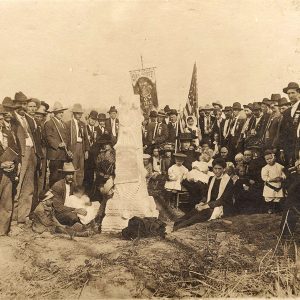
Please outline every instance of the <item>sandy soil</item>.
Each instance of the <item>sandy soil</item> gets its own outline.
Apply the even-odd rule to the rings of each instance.
[[[79,299],[128,298],[172,297],[261,296],[287,296],[298,295],[300,287],[298,282],[293,275],[294,265],[294,252],[293,243],[277,243],[278,229],[280,217],[273,215],[253,215],[251,216],[237,216],[230,219],[199,224],[168,234],[166,239],[157,238],[129,241],[124,240],[118,235],[101,234],[86,238],[75,237],[73,240],[63,235],[44,233],[40,235],[32,232],[30,228],[21,228],[14,226],[10,237],[0,237],[0,299]]]

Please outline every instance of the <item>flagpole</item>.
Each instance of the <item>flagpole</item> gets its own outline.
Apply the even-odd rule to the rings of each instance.
[[[195,82],[196,88],[195,86],[196,96],[196,110],[197,124],[199,132],[201,136],[201,140],[202,138],[202,134],[200,129],[199,114],[199,110],[198,95],[198,91],[197,74],[197,70],[196,61],[195,63],[195,68],[196,70],[195,75],[196,79]],[[199,143],[200,141],[200,136],[198,137],[199,139]]]
[[[143,59],[142,55],[140,56],[141,60],[142,69],[144,69],[144,66]]]

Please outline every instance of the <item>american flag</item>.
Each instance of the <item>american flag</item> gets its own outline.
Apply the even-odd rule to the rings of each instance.
[[[193,116],[195,117],[197,121],[196,121],[198,124],[198,101],[197,82],[197,67],[195,62],[193,69],[192,77],[189,92],[187,101],[185,106],[182,112],[181,113],[181,124],[182,128],[184,128],[186,124],[186,120],[188,116]]]

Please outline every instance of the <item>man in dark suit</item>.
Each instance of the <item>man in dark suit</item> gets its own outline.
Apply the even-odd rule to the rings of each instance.
[[[87,124],[86,126],[88,137],[90,147],[88,157],[85,161],[84,168],[85,168],[84,173],[84,178],[83,182],[87,192],[91,191],[93,186],[94,180],[94,174],[95,170],[96,162],[95,163],[97,152],[97,141],[98,137],[103,133],[99,127],[100,126],[95,126],[96,123],[98,118],[98,113],[95,111],[91,111],[87,118]]]
[[[75,175],[74,182],[78,185],[82,185],[84,176],[84,168],[85,160],[88,159],[88,152],[90,149],[90,144],[85,123],[81,119],[83,114],[83,110],[81,104],[75,103],[71,111],[73,115],[72,119],[66,123],[69,134],[70,140],[70,149],[73,155],[72,160],[74,167],[78,170]]]
[[[58,181],[52,186],[51,190],[53,194],[53,200],[54,214],[57,219],[62,225],[66,225],[71,226],[75,224],[80,222],[78,214],[86,215],[87,211],[84,209],[77,209],[65,206],[64,205],[66,198],[67,197],[73,194],[73,188],[74,188],[73,184],[74,174],[76,170],[71,162],[67,162],[69,163],[64,163],[63,168],[59,170],[63,175],[64,178]]]
[[[14,104],[16,105],[13,113],[11,125],[14,132],[20,143],[21,154],[22,158],[16,196],[15,215],[18,223],[24,223],[28,221],[32,205],[33,197],[37,180],[37,168],[38,162],[43,156],[41,148],[41,144],[37,134],[35,121],[26,114],[28,98],[21,92],[15,94]]]
[[[290,82],[287,87],[283,89],[283,92],[287,94],[290,100],[292,106],[285,110],[283,113],[282,119],[280,127],[279,138],[279,142],[281,154],[281,158],[287,166],[293,166],[295,162],[299,157],[299,151],[296,146],[297,144],[297,134],[300,118],[300,92],[299,85],[294,82]]]
[[[119,120],[117,117],[117,108],[116,110],[115,106],[112,106],[108,112],[110,117],[106,120],[106,128],[111,136],[111,138],[113,145],[115,145],[117,141],[119,128]]]
[[[62,169],[63,165],[67,160],[71,159],[71,154],[69,144],[69,133],[66,125],[62,120],[64,112],[68,108],[64,108],[60,102],[56,102],[53,107],[52,112],[54,116],[49,120],[45,122],[44,129],[44,133],[47,145],[47,159],[50,160],[49,165],[49,169],[50,173],[49,178],[49,188],[56,182],[61,179],[61,173],[57,169]]]
[[[222,110],[218,107],[214,109],[214,111],[215,119],[212,128],[212,136],[215,136],[215,134],[218,134],[219,138],[219,144],[223,144],[224,137],[223,136],[223,132],[225,120],[222,117]],[[217,106],[217,103],[215,103],[215,106]]]
[[[168,137],[167,141],[170,143],[175,144],[178,139],[179,134],[181,133],[180,126],[178,119],[178,113],[176,109],[171,109],[169,113],[170,117],[170,121],[167,126],[168,130]]]
[[[159,147],[164,143],[167,141],[168,135],[168,126],[165,124],[163,122],[165,115],[164,111],[159,111],[157,117],[157,121],[155,122],[151,122],[148,124],[147,131],[147,153],[151,155],[154,147]]]
[[[202,138],[203,139],[213,138],[212,137],[212,131],[215,119],[215,117],[211,115],[213,108],[211,105],[207,104],[208,105],[205,105],[203,109],[204,111],[204,115],[199,117],[199,124],[201,132]]]

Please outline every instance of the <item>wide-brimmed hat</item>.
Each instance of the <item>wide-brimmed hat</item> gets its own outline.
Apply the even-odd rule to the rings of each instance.
[[[29,100],[26,95],[22,92],[21,91],[16,93],[15,92],[15,97],[13,101],[18,102],[27,102]]]
[[[51,112],[53,113],[57,113],[68,109],[68,108],[63,107],[61,103],[59,102],[55,102],[52,108]]]
[[[299,85],[295,82],[290,82],[287,87],[283,88],[283,92],[287,94],[288,90],[290,89],[294,89],[298,91],[299,91]]]
[[[34,102],[36,104],[37,108],[39,108],[41,104],[41,101],[39,99],[35,98],[29,98],[28,100],[28,104],[30,102]]]
[[[209,104],[206,104],[203,108],[203,110],[213,110],[213,106]]]
[[[279,99],[278,104],[279,107],[285,106],[289,106],[290,103],[288,101],[285,97],[281,97],[283,98]]]
[[[223,110],[224,111],[232,111],[232,107],[230,106],[225,106]]]
[[[84,113],[84,112],[80,103],[75,103],[72,108],[71,111],[74,113]]]
[[[261,106],[260,102],[254,102],[253,105],[253,111],[256,110],[261,110]]]
[[[158,116],[162,117],[166,117],[166,114],[164,110],[159,110],[158,112]]]
[[[180,141],[189,141],[193,140],[192,134],[188,132],[189,133],[181,133],[179,137]]]
[[[270,99],[266,98],[263,98],[262,102],[261,103],[266,105],[269,106],[270,106],[271,102],[270,104]]]
[[[157,116],[157,112],[153,110],[154,111],[151,111],[149,116],[151,117],[149,118],[156,118]]]
[[[112,113],[113,112],[117,113],[117,108],[116,110],[115,106],[111,106],[108,112],[108,113]]]
[[[222,110],[223,106],[220,101],[216,100],[218,101],[213,102],[212,105],[215,106],[219,106]]]
[[[97,111],[93,110],[89,113],[88,118],[90,118],[96,120],[97,120],[98,116],[98,115]]]
[[[175,158],[184,160],[184,159],[188,156],[182,153],[179,152],[172,155],[175,157]]]
[[[232,110],[242,110],[241,104],[238,102],[234,102],[232,106]]]
[[[49,104],[42,100],[40,104],[41,105],[45,107],[46,111],[48,111],[50,107]]]
[[[271,94],[271,96],[270,100],[273,101],[279,101],[281,99],[281,95],[279,94]]]
[[[247,108],[251,110],[252,112],[253,108],[253,104],[251,103],[247,104],[242,106],[245,108]]]
[[[66,173],[73,173],[79,170],[77,169],[75,169],[73,163],[71,162],[65,162],[62,169],[58,169],[58,171]]]
[[[170,109],[169,105],[166,105],[163,110],[164,110],[165,113],[167,113],[171,110]]]
[[[107,119],[106,114],[102,113],[99,113],[98,116],[98,120],[106,120]]]
[[[40,114],[45,116],[45,114],[46,116],[48,112],[41,106],[40,106],[35,113],[36,114]]]
[[[176,109],[170,109],[169,113],[167,114],[172,115],[176,115],[177,117],[178,113]]]
[[[2,106],[5,108],[11,109],[15,109],[16,107],[16,105],[10,97],[5,97],[2,102]]]

